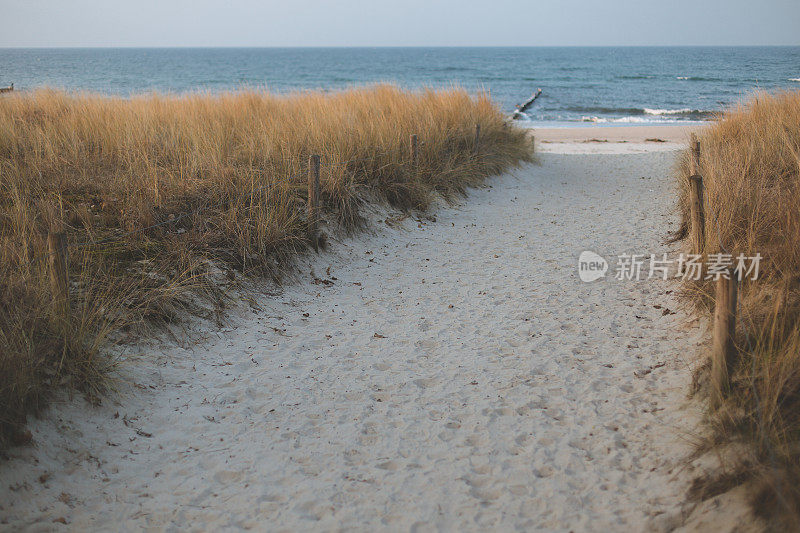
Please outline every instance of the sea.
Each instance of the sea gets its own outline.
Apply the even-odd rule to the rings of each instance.
[[[15,90],[28,91],[43,87],[126,96],[152,92],[179,94],[194,92],[217,92],[255,88],[280,93],[310,90],[336,91],[379,83],[391,83],[407,89],[461,87],[471,91],[487,91],[505,113],[510,113],[540,87],[543,93],[522,119],[523,125],[578,126],[592,124],[619,125],[708,121],[721,111],[757,91],[800,90],[800,47],[510,47],[440,48],[140,48],[0,49],[0,87],[14,83]]]

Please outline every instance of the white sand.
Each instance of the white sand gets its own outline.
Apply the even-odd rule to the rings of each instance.
[[[332,244],[332,252],[309,259],[299,283],[289,284],[280,294],[261,298],[262,311],[243,313],[233,328],[209,330],[207,339],[192,347],[157,346],[124,360],[119,373],[136,385],[121,385],[118,401],[94,409],[80,399],[55,404],[44,419],[31,424],[36,448],[15,449],[0,473],[0,516],[14,526],[56,527],[61,517],[74,529],[190,529],[247,528],[278,530],[360,529],[425,530],[537,529],[578,531],[667,529],[680,525],[689,509],[683,503],[692,471],[681,468],[698,422],[698,406],[687,402],[691,355],[706,336],[667,292],[676,287],[664,281],[578,281],[576,259],[584,248],[604,254],[664,252],[664,234],[675,225],[669,169],[672,153],[638,155],[541,155],[542,163],[496,179],[455,208],[440,208],[434,221],[411,221]],[[715,523],[713,505],[703,518]],[[310,283],[315,276],[333,284]],[[663,317],[664,306],[678,313]]]
[[[537,149],[543,153],[580,154],[616,154],[662,152],[672,152],[686,146],[692,133],[698,133],[709,125],[697,123],[685,125],[664,125],[618,126],[614,127],[596,126],[561,128],[541,128],[532,130],[537,142]]]

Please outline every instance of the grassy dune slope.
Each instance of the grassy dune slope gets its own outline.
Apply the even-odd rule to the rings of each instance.
[[[288,258],[310,246],[305,227],[307,156],[318,153],[322,157],[321,199],[324,218],[350,229],[360,224],[359,207],[368,197],[402,208],[425,209],[436,192],[448,197],[531,156],[531,147],[523,132],[510,127],[485,94],[474,97],[459,89],[410,93],[386,85],[334,94],[309,93],[280,97],[251,91],[219,95],[167,96],[152,95],[125,99],[45,91],[0,97],[0,427],[5,438],[25,440],[20,429],[26,413],[40,406],[50,387],[69,384],[96,398],[102,383],[103,352],[110,335],[139,330],[138,325],[173,321],[189,313],[210,315],[221,310],[225,281],[241,274],[278,277]],[[71,309],[67,318],[53,306],[47,276],[46,232],[66,230],[69,243]],[[409,135],[417,134],[421,142],[418,171],[411,167],[409,155]],[[481,125],[480,152],[473,150],[476,123]]]
[[[756,482],[756,510],[767,516],[779,516],[794,527],[800,527],[800,352],[800,175],[800,91],[773,95],[759,94],[744,104],[728,112],[701,137],[701,164],[699,172],[704,179],[706,206],[704,250],[710,253],[726,250],[735,256],[762,254],[760,278],[756,281],[746,281],[741,285],[737,339],[740,356],[726,404],[710,414],[715,443],[734,443],[729,449],[736,450],[732,469],[720,478],[697,488],[708,495],[750,478]],[[711,282],[686,282],[685,295],[703,313],[713,312],[714,287]],[[689,157],[687,153],[679,169],[684,230],[689,219],[688,191]]]

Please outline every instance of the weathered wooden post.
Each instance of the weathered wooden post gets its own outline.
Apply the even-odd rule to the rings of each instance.
[[[690,139],[691,139],[690,146],[691,155],[690,162],[690,175],[700,175],[700,142],[697,137],[696,133],[692,133]]]
[[[691,219],[691,232],[692,252],[696,254],[702,254],[705,242],[705,222],[703,191],[703,181],[701,175],[694,175],[689,178],[690,213]]]
[[[316,251],[318,248],[318,240],[317,236],[318,230],[319,205],[320,187],[320,157],[317,155],[310,155],[309,160],[307,217],[308,231],[309,238]]]
[[[412,172],[416,175],[418,171],[419,162],[418,151],[418,137],[415,133],[410,136],[410,144],[412,168]]]
[[[714,315],[712,363],[711,375],[712,395],[712,402],[714,406],[719,406],[730,387],[730,375],[735,366],[737,358],[737,351],[735,341],[738,281],[735,276],[735,272],[731,269],[727,278],[722,276],[716,280],[715,310]]]
[[[480,138],[480,128],[481,130],[480,124],[476,124],[475,132],[474,145],[473,149],[475,154],[479,154]]]
[[[59,320],[63,320],[66,327],[69,321],[70,311],[68,276],[68,252],[65,232],[52,232],[48,234],[47,242],[48,248],[48,259],[50,278],[51,293],[53,305],[54,316]]]

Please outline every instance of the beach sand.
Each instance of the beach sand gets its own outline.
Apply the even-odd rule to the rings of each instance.
[[[595,153],[621,154],[626,153],[645,153],[661,151],[671,152],[686,146],[692,132],[697,133],[708,125],[695,123],[686,125],[613,126],[615,127],[596,126],[561,128],[538,128],[533,130],[539,151],[547,153],[570,153],[574,154]]]
[[[540,163],[491,180],[456,206],[442,206],[429,217],[404,219],[396,213],[372,212],[373,230],[351,238],[332,238],[331,251],[302,260],[297,280],[257,300],[258,308],[240,311],[228,328],[197,327],[194,342],[145,344],[129,349],[120,359],[118,394],[96,409],[80,398],[63,398],[31,426],[36,447],[12,449],[0,472],[2,519],[15,527],[55,527],[61,519],[75,529],[323,529],[460,530],[513,529],[642,531],[705,527],[726,531],[749,524],[745,506],[717,500],[695,509],[685,502],[687,488],[699,467],[687,460],[700,427],[700,405],[687,400],[695,354],[707,338],[702,325],[676,303],[674,282],[604,279],[584,284],[577,276],[577,257],[585,249],[612,259],[621,253],[666,253],[665,235],[677,227],[669,169],[675,153],[653,151],[618,155],[542,153]],[[538,130],[541,146],[578,142],[577,131]],[[623,128],[609,128],[602,136],[617,139]]]

